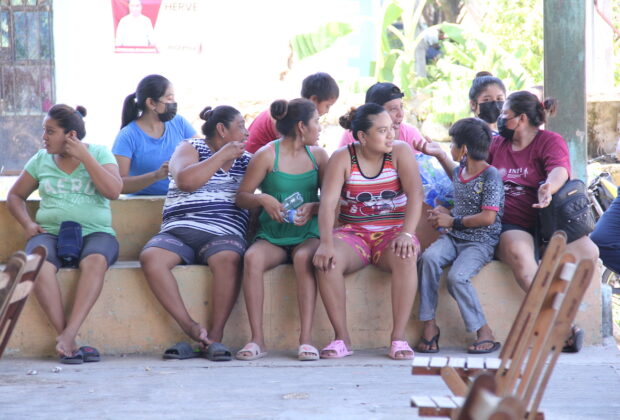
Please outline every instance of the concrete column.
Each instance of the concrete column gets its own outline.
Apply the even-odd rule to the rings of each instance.
[[[560,133],[568,143],[571,159],[573,177],[586,180],[587,146],[586,113],[585,78],[585,35],[586,9],[585,0],[544,0],[544,72],[545,96],[558,98],[559,104],[558,114],[547,123],[547,129]]]

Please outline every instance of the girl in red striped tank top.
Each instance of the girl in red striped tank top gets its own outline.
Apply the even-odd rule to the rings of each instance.
[[[419,243],[414,233],[420,216],[423,197],[420,177],[413,152],[406,143],[395,140],[391,118],[382,106],[370,102],[340,118],[341,126],[351,130],[357,142],[334,152],[328,163],[321,191],[321,204],[319,210],[320,245],[313,259],[323,301],[335,332],[335,340],[321,351],[321,358],[339,358],[352,354],[349,334],[346,323],[346,297],[344,275],[354,272],[371,263],[392,273],[393,323],[389,356],[394,359],[412,359],[413,351],[405,339],[405,331],[417,289],[417,272],[416,265]],[[339,219],[342,225],[333,231],[336,208],[340,202]]]

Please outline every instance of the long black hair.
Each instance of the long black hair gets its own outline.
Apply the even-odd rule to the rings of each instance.
[[[170,85],[170,81],[163,76],[154,74],[145,77],[140,81],[135,92],[126,97],[123,104],[122,115],[122,122],[121,129],[139,117],[146,107],[146,101],[149,97],[156,101],[163,96]]]

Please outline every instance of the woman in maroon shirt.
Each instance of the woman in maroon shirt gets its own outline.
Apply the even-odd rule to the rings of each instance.
[[[532,92],[520,91],[511,94],[507,99],[498,120],[499,135],[494,138],[490,150],[488,162],[499,170],[504,182],[505,192],[505,211],[502,220],[502,231],[496,255],[504,262],[510,266],[519,285],[524,291],[528,290],[537,270],[538,264],[535,257],[535,243],[534,232],[537,219],[537,209],[543,208],[549,205],[553,194],[559,190],[570,177],[571,170],[568,147],[564,139],[557,133],[539,129],[545,122],[547,111],[556,104],[554,100],[546,99],[543,104]],[[568,244],[567,250],[575,255],[596,260],[598,256],[598,248],[586,235]],[[577,339],[572,338],[572,351],[578,351],[580,345],[576,345]],[[575,326],[572,334],[584,336]]]

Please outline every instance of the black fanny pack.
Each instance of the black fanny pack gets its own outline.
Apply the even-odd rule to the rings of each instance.
[[[67,268],[77,268],[79,265],[79,260],[83,243],[82,233],[82,229],[79,223],[71,221],[66,221],[61,223],[58,236],[57,249],[57,254],[61,262],[61,266]]]
[[[549,206],[539,210],[539,232],[544,242],[548,242],[553,234],[557,230],[563,230],[567,235],[567,241],[571,242],[584,236],[593,231],[595,223],[586,190],[586,186],[584,182],[578,179],[568,180],[552,197],[552,200]]]

